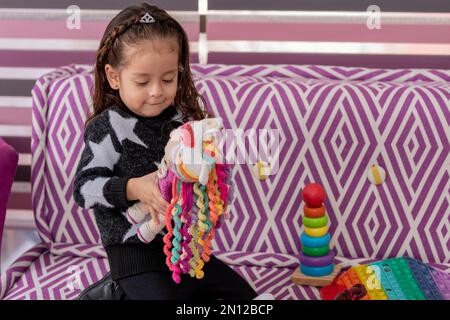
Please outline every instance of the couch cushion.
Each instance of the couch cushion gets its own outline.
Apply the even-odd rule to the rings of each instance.
[[[217,233],[213,246],[214,250],[253,253],[269,253],[297,255],[300,247],[299,236],[302,231],[300,220],[302,204],[299,194],[303,185],[313,180],[322,184],[329,194],[325,204],[330,216],[332,243],[341,257],[378,259],[406,255],[428,262],[450,263],[450,200],[450,169],[448,165],[450,130],[450,72],[438,70],[388,70],[311,66],[250,66],[194,65],[195,82],[212,112],[222,117],[227,128],[278,129],[280,134],[279,171],[262,182],[253,174],[251,165],[237,165],[233,178],[236,184],[235,200],[230,209],[230,218]],[[77,207],[72,198],[72,182],[82,146],[83,123],[89,108],[92,79],[91,66],[74,66],[59,69],[41,78],[33,90],[33,116],[32,161],[33,205],[40,234],[46,243],[99,243],[98,233],[91,213]],[[388,179],[377,187],[368,181],[367,172],[374,163],[386,168]]]
[[[24,299],[39,300],[43,299],[48,300],[75,299],[83,289],[101,279],[109,269],[107,258],[92,257],[95,246],[58,246],[54,248],[47,249],[44,243],[31,249],[26,253],[8,269],[5,275],[15,281],[7,282],[2,279],[2,284],[9,283],[9,287],[0,288],[0,299],[11,300],[20,300]],[[217,257],[228,264],[233,259],[240,262],[230,266],[247,281],[258,294],[267,293],[273,294],[277,300],[287,300],[320,299],[319,287],[301,286],[292,282],[290,278],[296,267],[296,258],[292,256],[282,255],[254,254],[237,253],[218,253]],[[337,257],[335,262],[340,264],[344,267],[373,262],[373,259],[348,259]],[[440,265],[432,265],[450,273],[450,264],[442,264]],[[274,267],[275,264],[284,264],[286,267]]]
[[[0,299],[9,300],[56,300],[75,299],[83,289],[99,280],[108,272],[109,268],[107,258],[79,257],[68,255],[63,256],[51,254],[50,250],[45,249],[37,255],[33,254],[43,248],[38,246],[31,249],[26,253],[7,270],[5,276],[12,280],[6,281],[2,278],[2,285],[9,286],[5,288],[0,288],[3,295]],[[24,263],[28,268],[23,268]]]
[[[11,281],[1,281],[6,287],[0,288],[3,295],[2,299],[8,300],[37,299],[53,300],[68,299],[75,299],[83,289],[101,279],[109,269],[107,258],[99,257],[100,253],[95,245],[66,245],[60,244],[47,248],[44,243],[31,249],[26,253],[8,269],[5,275]],[[295,285],[289,280],[294,268],[282,267],[269,267],[275,264],[282,264],[295,267],[296,261],[295,257],[262,254],[246,255],[240,252],[232,253],[228,252],[222,254],[218,253],[217,257],[228,263],[232,260],[243,265],[231,265],[258,293],[269,292],[281,298],[288,299],[304,298],[290,293],[296,291]],[[312,292],[315,290],[307,288],[298,292]],[[288,287],[292,289],[287,296],[285,291]],[[258,266],[251,266],[253,262]],[[314,297],[312,293],[308,297]]]
[[[74,65],[57,69],[39,78],[32,90],[33,101],[32,108],[32,174],[31,178],[32,186],[32,203],[36,224],[40,235],[44,242],[49,243],[55,242],[74,243],[100,243],[100,237],[92,214],[78,207],[73,198],[73,183],[77,166],[84,144],[83,140],[84,124],[87,115],[90,111],[92,79],[91,67]]]

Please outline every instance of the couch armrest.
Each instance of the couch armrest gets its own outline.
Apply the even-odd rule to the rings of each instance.
[[[16,173],[18,162],[18,154],[14,148],[8,144],[0,137],[0,251],[1,249],[1,243],[4,226],[5,219],[8,200],[14,178]]]

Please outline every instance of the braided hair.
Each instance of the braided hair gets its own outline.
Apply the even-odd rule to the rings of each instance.
[[[120,12],[110,21],[100,42],[96,57],[96,63],[94,69],[93,112],[86,121],[86,125],[94,118],[105,110],[114,105],[126,108],[117,90],[113,90],[110,86],[105,73],[105,66],[108,64],[115,68],[125,65],[124,53],[126,45],[131,46],[136,45],[145,40],[174,38],[178,45],[180,68],[178,78],[178,86],[174,104],[182,112],[184,122],[189,119],[198,120],[205,118],[207,114],[202,105],[206,106],[205,100],[198,92],[194,84],[189,64],[189,46],[187,34],[179,23],[165,11],[153,5],[142,3],[142,4],[126,8]],[[155,20],[152,24],[141,23],[140,19],[148,12]]]

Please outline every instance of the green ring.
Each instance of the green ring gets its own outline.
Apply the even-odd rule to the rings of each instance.
[[[316,257],[320,256],[324,256],[328,254],[330,249],[328,245],[320,247],[307,247],[303,246],[302,249],[302,251],[305,255],[310,256]]]
[[[326,215],[323,216],[318,218],[311,218],[304,216],[302,218],[302,222],[306,227],[313,228],[319,228],[324,226],[327,225],[328,221],[328,216]]]

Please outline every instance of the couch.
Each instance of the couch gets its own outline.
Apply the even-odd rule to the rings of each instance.
[[[391,257],[407,256],[417,258],[450,273],[450,70],[390,70],[332,66],[262,65],[196,65],[192,67],[197,88],[206,100],[210,111],[223,118],[226,128],[257,129],[279,129],[280,145],[279,171],[265,179],[259,179],[251,163],[236,166],[233,178],[235,182],[235,199],[230,208],[229,218],[217,233],[213,245],[213,253],[243,276],[258,293],[270,292],[278,299],[320,299],[318,287],[301,286],[292,282],[290,276],[299,265],[302,204],[301,190],[306,183],[314,181],[323,185],[327,193],[325,204],[330,220],[331,245],[337,253],[335,262],[345,267]],[[109,268],[92,212],[79,208],[72,198],[72,184],[83,145],[83,124],[89,109],[93,81],[92,66],[70,64],[39,77],[33,89],[32,174],[32,202],[37,228],[42,242],[25,253],[1,275],[0,299],[73,299],[86,287],[104,276]],[[375,164],[385,169],[388,178],[378,186],[368,180],[368,170]]]
[[[5,222],[8,201],[12,186],[15,176],[18,164],[19,157],[17,152],[12,146],[7,143],[0,137],[0,247],[1,249],[3,231]]]

